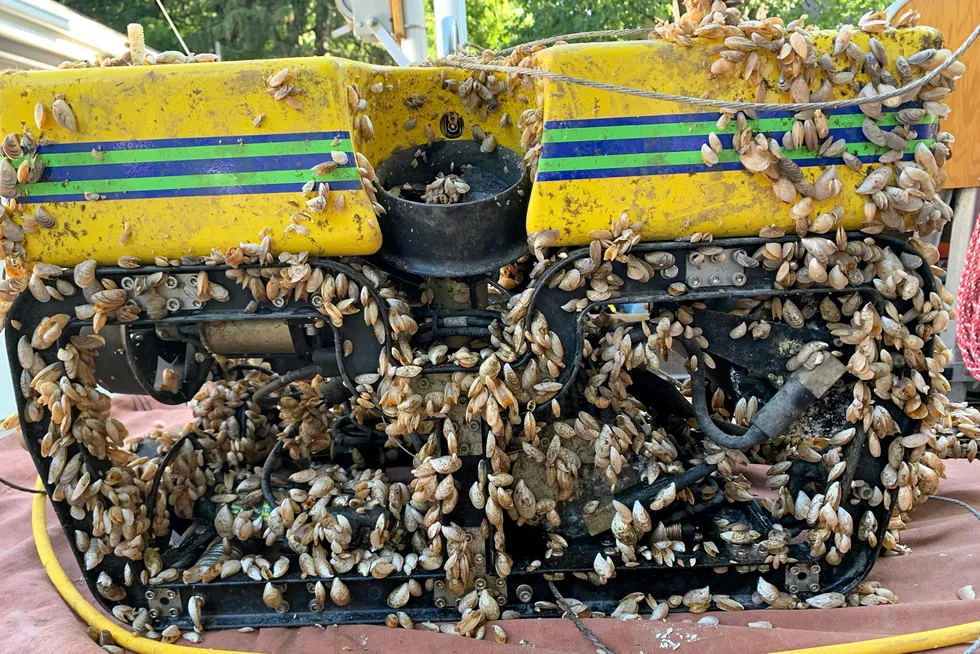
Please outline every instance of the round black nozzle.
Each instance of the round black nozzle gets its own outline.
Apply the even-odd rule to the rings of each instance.
[[[422,275],[437,277],[470,277],[493,271],[517,259],[527,251],[525,221],[530,182],[518,153],[500,146],[488,153],[481,151],[479,142],[466,141],[442,141],[403,150],[386,159],[376,170],[381,189],[376,196],[387,213],[379,217],[383,238],[379,256],[395,268]],[[470,187],[453,204],[428,204],[423,199],[427,185],[436,180],[439,173],[458,176]]]

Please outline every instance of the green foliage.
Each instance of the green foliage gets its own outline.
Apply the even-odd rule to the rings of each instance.
[[[672,0],[514,0],[526,14],[516,36],[509,45],[554,35],[596,30],[652,27],[659,20],[670,20],[673,16]],[[788,22],[806,14],[810,17],[808,23],[827,28],[835,28],[844,23],[855,23],[865,12],[882,7],[882,0],[747,0],[746,9],[753,18],[763,6],[768,15],[781,17]]]
[[[165,5],[192,52],[211,52],[220,41],[223,58],[227,60],[318,55],[328,54],[375,63],[392,63],[390,58],[378,45],[368,45],[349,35],[333,39],[329,33],[344,23],[332,0],[166,0]],[[467,0],[469,42],[495,49],[550,36],[591,30],[645,28],[672,17],[672,0]],[[153,0],[61,0],[66,5],[124,33],[129,22],[144,25],[147,44],[159,50],[181,50],[180,45]],[[810,23],[832,28],[846,22],[854,23],[865,11],[880,8],[881,0],[747,0],[747,7],[752,17],[764,5],[769,14],[792,20],[805,13],[810,16]],[[426,0],[430,53],[434,54],[434,25],[431,2]]]
[[[376,63],[391,63],[390,57],[379,46],[364,44],[350,35],[335,39],[330,36],[330,31],[343,25],[343,20],[332,0],[165,0],[165,6],[191,52],[212,52],[220,41],[223,58],[229,60],[319,55],[329,54]],[[129,23],[143,24],[146,44],[159,50],[181,50],[180,45],[156,4],[155,0],[60,0],[67,6],[124,33]]]

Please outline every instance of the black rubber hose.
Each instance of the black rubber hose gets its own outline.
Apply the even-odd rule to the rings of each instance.
[[[291,371],[281,376],[274,379],[264,386],[255,392],[252,398],[255,403],[264,408],[270,408],[276,404],[276,398],[269,397],[272,393],[281,389],[296,381],[311,379],[316,375],[320,373],[321,369],[319,365],[312,365]]]
[[[707,403],[704,355],[700,347],[692,340],[680,339],[686,350],[694,355],[697,362],[696,369],[691,372],[691,391],[693,408],[701,430],[710,440],[727,449],[733,449],[744,451],[770,440],[770,436],[754,425],[750,425],[743,435],[731,434],[716,426]]]
[[[261,485],[262,490],[265,501],[269,504],[270,510],[273,509],[278,505],[272,493],[270,479],[273,466],[280,457],[284,446],[284,440],[279,440],[270,452],[262,468]],[[292,427],[298,423],[293,423],[286,431],[287,435]]]
[[[434,340],[437,338],[442,339],[455,336],[462,336],[478,338],[485,338],[491,336],[488,327],[441,327],[437,330],[428,330],[418,332],[413,340],[417,342],[426,342]]]
[[[176,440],[160,462],[151,484],[150,492],[147,499],[147,516],[152,529],[152,524],[155,517],[156,505],[156,499],[163,473],[174,457],[183,446],[186,441],[190,440],[195,446],[198,445],[196,435],[193,431]]]

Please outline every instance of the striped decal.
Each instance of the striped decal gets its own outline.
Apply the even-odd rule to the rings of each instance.
[[[682,114],[546,121],[542,138],[542,148],[536,180],[541,182],[588,179],[662,175],[744,170],[731,143],[736,129],[734,122],[722,131],[717,128],[717,113]],[[889,150],[868,142],[861,129],[865,116],[858,108],[844,108],[827,117],[831,134],[835,140],[843,138],[847,143],[847,151],[856,156],[864,163],[872,163]],[[759,119],[748,122],[755,133],[764,133],[780,140],[783,133],[793,128],[795,120],[790,112],[759,112]],[[841,157],[825,158],[802,148],[783,151],[783,155],[792,159],[802,167],[842,164]],[[913,128],[919,139],[910,142],[905,158],[909,159],[918,143],[930,144],[938,128],[936,117],[928,116]],[[718,135],[725,149],[719,155],[719,163],[709,168],[703,161],[700,150],[712,131]],[[899,126],[894,109],[884,114],[878,125],[885,128]]]
[[[344,131],[185,138],[43,145],[39,150],[39,158],[45,165],[44,175],[37,183],[19,186],[22,203],[83,201],[85,193],[96,193],[112,200],[270,193],[295,193],[309,180],[327,182],[332,190],[359,190],[361,186],[349,133]],[[310,169],[329,159],[331,150],[347,153],[347,161],[329,173],[313,177]],[[101,149],[102,161],[92,156],[92,149]]]

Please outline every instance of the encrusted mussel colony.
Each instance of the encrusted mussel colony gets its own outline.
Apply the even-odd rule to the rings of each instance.
[[[426,611],[448,596],[460,613],[459,622],[441,627],[446,633],[507,641],[496,620],[559,608],[550,599],[494,588],[533,573],[579,591],[562,607],[579,615],[663,618],[671,609],[820,608],[895,602],[894,594],[859,574],[822,593],[784,584],[786,566],[820,563],[826,576],[869,552],[905,553],[900,537],[915,507],[937,491],[946,458],[975,458],[978,449],[977,410],[948,402],[943,372],[952,355],[940,336],[956,312],[938,277],[939,252],[921,237],[942,228],[952,211],[940,198],[952,137],[944,132],[916,144],[915,124],[949,112],[943,101],[964,69],[956,62],[930,83],[904,97],[863,105],[865,137],[885,150],[874,164],[863,163],[829,135],[828,112],[804,111],[783,135],[754,130],[752,111],[720,113],[719,130],[735,121],[737,160],[784,203],[798,234],[767,227],[756,239],[715,240],[706,232],[670,244],[642,242],[642,216],[616,215],[585,249],[558,247],[556,230],[528,235],[529,254],[501,270],[491,292],[486,333],[462,343],[440,341],[426,311],[442,288],[403,284],[366,260],[323,261],[301,252],[276,252],[271,227],[253,241],[182,259],[121,257],[117,266],[25,264],[24,239],[57,223],[56,207],[29,207],[18,193],[42,176],[46,130],[81,128],[66,97],[35,110],[36,127],[3,139],[0,171],[7,278],[0,282],[0,310],[16,349],[19,420],[44,464],[42,475],[56,508],[73,521],[72,544],[106,606],[138,634],[166,641],[200,639],[227,581],[247,581],[270,615],[374,607],[372,618],[395,627],[438,629]],[[210,377],[191,392],[192,420],[182,428],[132,435],[110,412],[112,402],[95,377],[106,325],[162,320],[180,313],[164,291],[183,284],[197,310],[224,304],[244,314],[303,307],[316,330],[338,331],[356,322],[374,336],[377,368],[346,379],[346,402],[331,402],[333,381],[314,374],[266,392],[278,376],[265,364],[213,357]],[[743,14],[737,2],[687,0],[680,21],[658,25],[650,36],[684,47],[711,44],[710,75],[752,79],[762,99],[773,77],[792,102],[829,100],[840,86],[868,98],[895,90],[945,63],[951,52],[935,48],[891,61],[876,35],[915,24],[914,12],[888,23],[881,12],[838,30],[832,54],[817,54],[812,26]],[[734,445],[773,396],[751,383],[734,392],[716,377],[735,368],[722,354],[740,349],[775,358],[781,370],[766,369],[774,387],[836,359],[845,368],[827,394],[785,431],[745,448]],[[534,47],[521,46],[508,55],[457,55],[461,60],[526,67],[528,75],[446,74],[470,112],[493,113],[499,94],[534,94]],[[690,287],[681,272],[690,263],[723,262],[731,256],[750,280],[737,295]],[[857,188],[844,188],[833,164],[810,175],[781,153],[802,147],[867,174]],[[866,197],[862,231],[846,232],[841,207],[816,215],[814,204],[852,192]],[[542,112],[531,108],[517,119],[530,167],[541,150]],[[379,88],[347,90],[361,139],[375,137],[367,110]],[[301,189],[310,212],[340,210],[344,196],[311,182]],[[206,536],[202,555],[175,557],[168,546],[175,526],[199,525],[183,539]],[[147,592],[182,589],[178,620],[149,609]],[[670,568],[674,592],[656,597],[630,575]],[[722,439],[689,409],[672,411],[650,385],[707,410]],[[288,69],[269,78],[269,91],[301,112]],[[585,596],[610,584],[624,590],[613,603],[590,607]],[[95,65],[150,65],[140,44],[124,57],[103,59]],[[44,308],[33,325],[18,320],[17,296]],[[376,177],[367,158],[357,155],[363,186],[374,200]],[[650,314],[610,314],[607,305],[648,301]],[[158,391],[177,394],[183,382],[176,371],[164,371]],[[724,149],[712,133],[701,153],[712,167]],[[882,105],[900,109],[895,127],[879,127]],[[696,539],[684,529],[685,515],[704,517]],[[156,64],[209,60],[164,53]],[[367,581],[381,582],[386,596],[367,596]],[[691,374],[683,384],[664,371],[683,367]],[[355,344],[337,337],[343,357],[353,357]],[[310,230],[301,212],[287,229]],[[606,540],[584,535],[601,521]],[[432,193],[466,193],[440,182]],[[752,465],[769,465],[752,486]],[[653,489],[628,502],[629,490]],[[729,579],[748,579],[748,592]]]

